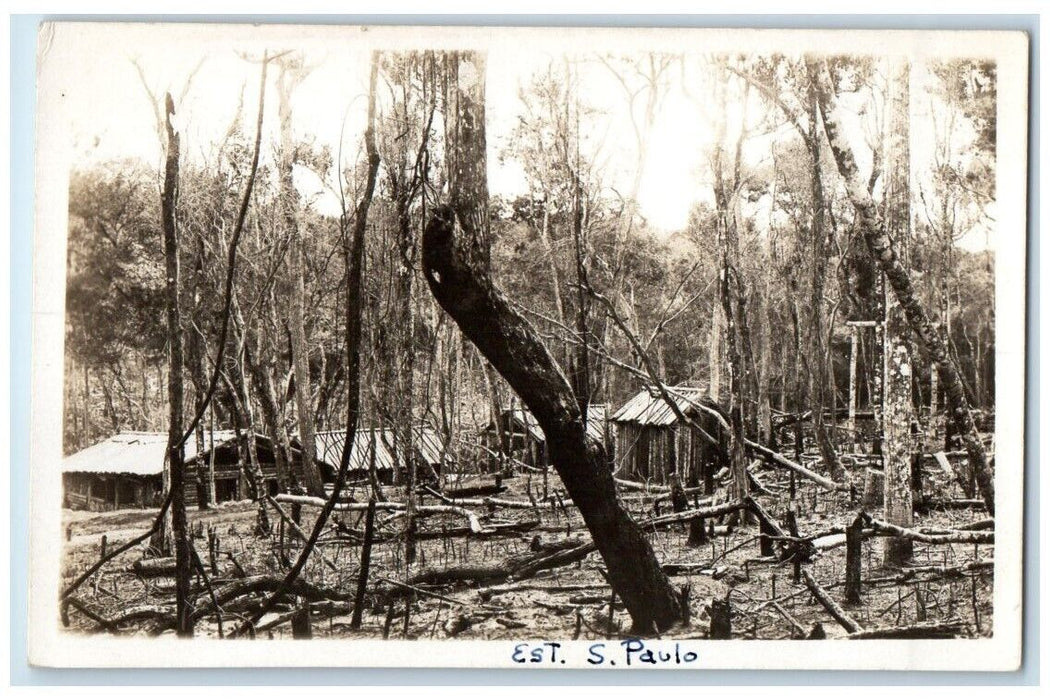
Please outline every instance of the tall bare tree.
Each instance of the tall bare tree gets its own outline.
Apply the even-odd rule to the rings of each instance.
[[[171,522],[176,564],[176,631],[179,636],[193,637],[193,622],[189,597],[192,569],[185,499],[185,476],[183,424],[184,401],[183,368],[184,362],[180,297],[179,245],[176,221],[176,206],[179,171],[180,136],[171,123],[176,108],[169,92],[165,98],[165,125],[167,136],[167,152],[164,182],[161,198],[161,212],[166,275],[167,317],[169,349],[168,388],[169,410],[168,451],[168,488],[172,492]]]
[[[291,93],[308,72],[301,57],[294,53],[281,58],[278,84],[281,157],[279,161],[280,194],[283,224],[289,236],[288,271],[290,294],[288,328],[295,380],[294,384],[301,449],[300,472],[309,493],[316,496],[324,496],[323,480],[315,459],[314,410],[310,369],[310,352],[306,337],[305,320],[306,293],[305,289],[304,232],[298,221],[299,198],[293,179],[296,152],[292,131]]]

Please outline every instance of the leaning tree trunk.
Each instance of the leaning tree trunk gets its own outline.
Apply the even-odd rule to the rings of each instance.
[[[857,212],[859,225],[871,253],[885,274],[903,310],[909,326],[937,370],[945,392],[949,415],[962,438],[988,512],[994,515],[994,478],[970,411],[959,371],[949,354],[946,339],[942,331],[931,321],[916,294],[909,274],[897,255],[887,231],[884,219],[867,188],[847,139],[833,113],[835,96],[832,80],[825,67],[818,83],[820,110],[824,127],[839,171],[845,181],[848,194]]]
[[[168,398],[169,408],[168,466],[169,472],[168,486],[172,493],[171,524],[175,553],[176,632],[178,636],[192,637],[194,628],[189,598],[192,574],[184,488],[185,476],[183,429],[184,392],[182,373],[184,361],[179,292],[179,255],[175,211],[179,170],[179,136],[171,122],[174,111],[173,101],[169,93],[166,97],[166,115],[165,122],[168,140],[164,182],[161,200],[161,210],[166,268],[167,317],[169,352]]]
[[[529,322],[513,309],[491,279],[484,117],[484,59],[476,53],[450,54],[447,61],[449,86],[447,125],[450,205],[436,209],[429,220],[423,238],[423,265],[428,284],[437,301],[519,395],[537,419],[547,438],[549,453],[566,488],[579,510],[608,569],[610,581],[630,612],[636,631],[646,633],[671,627],[681,616],[680,600],[660,567],[646,535],[617,501],[613,477],[606,464],[603,446],[587,439],[583,415],[567,380]]]

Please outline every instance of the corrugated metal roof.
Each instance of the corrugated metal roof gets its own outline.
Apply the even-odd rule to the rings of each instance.
[[[594,441],[603,442],[605,437],[605,425],[608,419],[608,407],[604,404],[590,404],[588,408],[587,433]],[[504,410],[504,416],[511,416],[514,420],[516,426],[524,428],[533,439],[542,443],[546,441],[545,435],[537,420],[529,410],[522,408]],[[490,432],[494,429],[491,423],[486,430]]]
[[[676,414],[657,390],[648,388],[641,391],[625,403],[612,417],[613,422],[629,422],[645,425],[664,426],[674,424],[677,420]],[[686,413],[693,409],[692,404],[710,400],[705,389],[690,387],[667,387],[668,392],[681,412]]]
[[[395,456],[398,452],[395,441],[395,432],[393,428],[377,429],[357,429],[350,458],[350,469],[368,471],[371,466],[373,447],[375,454],[375,465],[377,470],[392,470],[395,466]],[[324,431],[315,434],[316,459],[330,465],[338,466],[341,460],[346,437],[346,430]],[[441,463],[442,442],[436,431],[428,425],[418,425],[413,427],[415,448],[427,463],[434,465]]]
[[[163,473],[168,439],[167,433],[153,432],[122,432],[63,459],[63,472],[133,474],[142,476],[159,475]],[[192,460],[198,453],[196,439],[192,438],[185,444],[185,461]],[[234,438],[234,431],[214,431],[214,443],[220,444]],[[205,450],[212,444],[209,433],[205,432]]]
[[[442,460],[442,455],[444,451],[444,443],[439,434],[435,429],[428,425],[420,425],[413,429],[413,433],[416,440],[416,447],[420,452],[426,463],[434,465],[439,464]]]
[[[587,434],[594,440],[600,443],[604,443],[606,425],[608,418],[608,408],[606,404],[594,404],[588,405],[587,428]]]

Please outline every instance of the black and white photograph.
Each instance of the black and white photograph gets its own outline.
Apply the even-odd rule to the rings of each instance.
[[[46,22],[38,35],[36,234],[34,256],[30,662],[46,666],[409,666],[619,669],[761,668],[1015,670],[1021,660],[1028,40],[1023,32],[358,26]]]

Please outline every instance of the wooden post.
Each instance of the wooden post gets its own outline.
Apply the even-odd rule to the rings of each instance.
[[[848,420],[847,427],[853,447],[852,451],[855,453],[859,452],[857,444],[856,422],[857,394],[856,387],[857,365],[858,334],[856,325],[850,325],[850,358],[849,375]]]
[[[359,629],[362,621],[364,598],[369,572],[371,552],[374,535],[374,525],[376,505],[375,495],[370,498],[366,519],[364,540],[361,558],[361,564],[351,624],[352,629]],[[388,613],[387,629],[384,635],[384,639],[388,633],[390,618]],[[389,608],[393,609],[392,601]]]
[[[687,546],[692,547],[696,547],[704,545],[707,541],[707,535],[705,526],[705,522],[703,518],[695,518],[689,521],[689,533],[687,542]]]
[[[862,532],[864,523],[863,515],[859,513],[846,530],[846,553],[845,596],[844,601],[846,605],[859,605],[861,601],[862,573],[861,559],[863,536]]]

